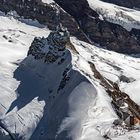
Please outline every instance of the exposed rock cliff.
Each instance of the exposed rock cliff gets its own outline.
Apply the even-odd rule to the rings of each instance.
[[[116,24],[111,23],[105,20],[100,19],[99,15],[93,10],[90,8],[88,3],[87,0],[70,0],[72,1],[66,0],[55,0],[61,7],[73,16],[79,25],[90,39],[96,43],[97,43],[102,47],[119,52],[124,53],[131,54],[135,53],[140,53],[140,49],[138,41],[132,36],[130,32],[129,32],[121,26]]]
[[[134,33],[128,31],[121,26],[116,24],[114,24],[100,18],[100,15],[96,13],[93,9],[90,8],[88,2],[85,0],[70,0],[72,1],[66,0],[54,0],[61,6],[59,6],[55,3],[49,4],[40,2],[42,1],[40,0],[23,0],[25,1],[19,0],[1,0],[0,3],[0,10],[7,12],[11,10],[16,11],[19,15],[24,17],[25,18],[29,18],[38,20],[41,23],[45,24],[51,29],[55,29],[57,24],[58,17],[58,15],[60,19],[62,24],[66,27],[67,27],[71,34],[75,36],[80,39],[90,43],[94,42],[98,44],[102,47],[122,53],[131,54],[136,54],[140,53],[139,40],[138,33],[136,33],[140,31],[136,30]]]
[[[122,6],[132,8],[140,8],[140,1],[138,0],[101,0],[103,1],[112,3]]]
[[[41,24],[44,24],[48,26],[50,30],[55,30],[55,29],[57,25],[57,21],[58,17],[57,18],[58,11],[59,9],[59,15],[61,18],[61,23],[66,27],[67,27],[71,34],[72,35],[73,35],[80,39],[88,42],[88,40],[87,38],[79,27],[75,20],[67,13],[60,7],[57,4],[53,3],[44,3],[40,0],[9,0],[0,0],[0,10],[6,13],[10,11],[16,11],[18,15],[25,18],[30,19],[38,20]]]

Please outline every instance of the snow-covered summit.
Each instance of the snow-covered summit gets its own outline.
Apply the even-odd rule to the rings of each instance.
[[[0,90],[1,94],[0,107],[0,140],[10,140],[9,134],[13,135],[13,139],[36,140],[103,140],[108,137],[113,140],[127,140],[134,139],[139,140],[140,135],[139,131],[128,131],[119,126],[114,128],[113,122],[118,118],[111,105],[111,101],[103,86],[95,72],[95,66],[104,79],[101,80],[109,81],[113,83],[116,82],[119,86],[121,90],[129,94],[132,99],[138,104],[140,104],[139,88],[140,78],[140,67],[139,58],[128,56],[105,50],[81,41],[73,37],[69,38],[69,33],[64,29],[60,28],[56,31],[51,31],[47,28],[42,28],[44,27],[27,20],[18,20],[1,12],[0,19]],[[68,40],[72,41],[73,46],[76,51],[74,52],[66,48]],[[122,109],[126,108],[128,104],[124,104]],[[28,56],[26,54],[29,49]]]

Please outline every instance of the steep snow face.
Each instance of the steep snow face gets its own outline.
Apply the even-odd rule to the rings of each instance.
[[[99,14],[103,16],[102,17],[106,19],[107,21],[115,23],[120,25],[127,29],[129,31],[133,28],[140,29],[140,11],[136,10],[123,7],[115,5],[116,4],[113,4],[101,1],[102,0],[87,0],[89,4],[89,6]]]
[[[14,137],[18,138],[22,136],[24,139],[41,140],[47,139],[60,140],[64,139],[79,140],[102,140],[104,135],[108,134],[113,140],[118,140],[122,139],[125,140],[134,139],[139,140],[140,133],[136,131],[130,132],[126,132],[120,128],[114,129],[112,123],[117,117],[110,104],[110,99],[107,95],[103,87],[99,84],[98,80],[94,78],[94,74],[88,62],[91,62],[95,64],[97,68],[104,77],[118,83],[122,89],[131,96],[133,100],[139,103],[139,90],[135,90],[129,85],[139,85],[140,73],[140,59],[124,55],[98,48],[95,46],[80,41],[73,37],[70,38],[76,50],[80,54],[73,53],[73,51],[65,50],[62,49],[62,52],[56,61],[51,62],[49,61],[44,62],[44,59],[35,59],[35,56],[30,54],[25,58],[34,37],[45,37],[44,41],[50,32],[46,27],[42,28],[30,20],[30,22],[22,20],[22,22],[13,18],[10,16],[6,16],[1,12],[0,19],[0,93],[0,118],[5,127],[12,133]],[[48,50],[49,50],[47,41],[45,41],[46,47],[43,46],[42,51],[47,54]],[[64,70],[68,68],[67,75],[68,81],[63,83],[64,77]],[[0,139],[4,139],[3,134],[7,135],[7,139],[10,139],[4,130],[0,135]],[[58,64],[64,55],[65,60]],[[122,75],[126,77],[121,78]],[[58,90],[59,86],[62,87]],[[55,51],[51,52],[55,54]]]
[[[69,137],[71,136],[73,140],[104,140],[104,138],[100,135],[99,130],[98,130],[100,126],[105,127],[106,125],[106,128],[111,129],[111,127],[110,123],[114,121],[113,120],[117,118],[117,117],[113,111],[111,106],[108,104],[109,99],[106,95],[102,96],[99,90],[94,88],[88,83],[84,82],[83,82],[77,86],[70,95],[68,103],[69,103],[69,108],[68,117],[65,118],[62,123],[58,132],[58,134],[66,130],[68,130],[70,131],[68,135]],[[106,122],[107,123],[103,123],[103,115]],[[103,129],[101,128],[102,133],[105,133]]]
[[[137,58],[120,54],[102,49],[96,48],[95,46],[82,42],[78,42],[77,40],[73,39],[72,40],[73,44],[74,44],[76,49],[79,53],[79,56],[73,56],[75,61],[72,63],[74,63],[76,68],[78,69],[90,79],[91,79],[94,84],[96,87],[98,95],[102,96],[98,99],[106,99],[105,96],[106,92],[104,92],[100,86],[98,87],[97,83],[97,79],[94,79],[93,74],[89,73],[92,71],[86,73],[87,69],[90,69],[90,66],[88,64],[89,61],[95,64],[96,67],[105,78],[109,79],[114,82],[118,83],[118,84],[123,92],[124,91],[128,94],[129,94],[132,100],[139,104],[139,99],[140,101],[139,94],[139,90],[138,85],[140,77],[140,72],[139,74],[140,67],[139,58]],[[97,107],[97,112],[96,111],[92,114],[95,115],[96,113],[99,114],[95,117],[95,118],[99,118],[95,121],[99,123],[94,123],[94,119],[89,123],[94,125],[92,126],[97,126],[96,128],[102,135],[106,135],[106,134],[113,140],[118,140],[122,139],[127,140],[132,138],[137,140],[140,134],[139,131],[126,132],[126,131],[121,128],[119,128],[113,129],[111,125],[110,126],[111,119],[115,118],[114,114],[112,116],[108,118],[107,115],[111,115],[111,111],[110,113],[106,113],[104,112],[105,110],[111,108],[107,106],[107,108],[106,109],[105,101],[98,102],[96,101],[97,105],[101,106],[99,108]],[[91,136],[90,135],[90,130],[94,130],[93,127],[89,126],[85,127],[88,128],[87,133],[82,133],[85,134],[85,140],[89,138],[89,139],[93,137]],[[81,57],[85,60],[84,63],[86,63],[85,68],[79,66],[82,64],[79,58],[80,57]],[[99,115],[100,109],[98,109],[101,107],[102,113]],[[101,118],[99,117],[101,115]]]
[[[86,74],[86,71],[88,71],[89,77],[93,75],[92,74],[90,70],[89,72],[90,67],[88,63],[88,61],[93,62],[98,70],[105,78],[109,79],[114,82],[117,82],[120,86],[122,90],[129,94],[131,98],[139,104],[138,97],[140,96],[137,96],[139,93],[137,89],[136,91],[134,87],[132,91],[132,87],[129,85],[131,85],[136,82],[137,83],[136,86],[138,85],[140,77],[140,72],[139,74],[140,68],[140,61],[139,63],[140,58],[138,56],[134,57],[116,53],[111,51],[107,51],[103,49],[100,49],[92,45],[82,42],[78,42],[74,39],[72,37],[72,41],[74,45],[75,43],[75,47],[80,54],[80,58],[81,57],[86,61],[82,61],[82,62],[86,63],[86,67],[81,67],[82,63],[78,56],[74,56],[74,58],[76,62],[76,67],[82,71],[84,71]],[[82,43],[82,47],[81,45]],[[130,89],[131,87],[131,91]],[[137,101],[136,99],[137,97]]]

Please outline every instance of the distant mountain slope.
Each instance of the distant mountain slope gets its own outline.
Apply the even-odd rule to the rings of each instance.
[[[0,3],[0,10],[6,13],[10,11],[16,11],[19,16],[23,16],[26,20],[27,19],[31,18],[29,19],[37,20],[39,23],[47,25],[48,28],[52,30],[55,30],[58,18],[59,15],[61,17],[61,22],[64,26],[68,28],[68,29],[71,33],[73,35],[80,39],[88,42],[87,38],[86,37],[82,31],[80,29],[78,25],[73,18],[60,7],[55,4],[56,3],[50,3],[53,1],[47,0],[48,1],[34,0],[29,0],[31,1],[26,0],[22,1],[24,0],[1,0]],[[58,9],[60,10],[59,14],[58,16],[57,13]]]
[[[134,10],[129,11],[124,8],[119,7],[114,9],[112,13],[118,14],[118,16],[113,15],[113,17],[108,14],[104,14],[104,12],[108,11],[106,8],[102,10],[101,3],[98,8],[97,0],[92,1],[93,5],[89,4],[87,0],[80,0],[82,1],[77,0],[75,1],[71,0],[71,1],[66,0],[60,1],[62,0],[57,0],[53,3],[49,2],[45,3],[39,0],[21,1],[23,0],[13,0],[9,1],[1,0],[0,10],[1,10],[7,13],[9,11],[17,11],[18,15],[28,19],[29,18],[38,20],[42,24],[46,24],[49,28],[54,30],[56,26],[56,22],[57,23],[59,19],[63,25],[70,31],[71,35],[75,36],[79,39],[87,42],[93,44],[97,44],[101,47],[118,52],[128,54],[140,54],[140,47],[139,25],[139,21],[137,19],[139,12],[134,12],[138,15],[134,17],[135,14],[132,14]],[[99,10],[94,9],[94,2],[96,7]],[[128,31],[129,28],[133,31]],[[55,4],[56,1],[59,5]],[[126,28],[127,24],[129,27]],[[116,12],[119,10],[121,12]],[[133,28],[138,28],[136,29],[131,29]]]
[[[113,5],[106,3],[103,2],[99,0],[70,0],[72,1],[66,0],[55,0],[64,10],[74,17],[77,22],[82,30],[83,30],[90,40],[96,43],[101,47],[102,47],[119,52],[129,54],[133,54],[140,53],[139,41],[139,37],[137,37],[138,33],[136,31],[131,33],[130,30],[137,27],[139,30],[140,26],[138,17],[139,12],[135,12],[137,13],[137,18],[133,17],[136,16],[134,13],[131,17],[131,14],[134,12],[130,12],[130,17],[129,12],[121,9],[113,7]],[[128,12],[128,16],[126,13]]]
[[[101,14],[104,19],[110,22],[112,22],[120,25],[129,31],[130,31],[134,28],[136,29],[140,29],[140,19],[139,14],[140,16],[140,11],[124,7],[118,6],[114,4],[106,3],[108,2],[103,2],[100,0],[87,0],[91,8],[97,12],[99,14]]]

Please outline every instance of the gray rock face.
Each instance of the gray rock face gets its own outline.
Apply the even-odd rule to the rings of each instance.
[[[47,38],[35,38],[30,47],[29,52],[28,50],[28,55],[30,55],[34,56],[35,59],[43,59],[44,62],[51,63],[55,62],[60,56],[64,55],[65,48],[66,44],[70,41],[70,35],[66,28],[63,28],[62,25],[58,25],[56,31],[51,32]]]
[[[113,50],[117,52],[129,54],[135,54],[140,53],[140,48],[137,40],[132,36],[130,35],[132,34],[125,29],[119,25],[110,23],[106,21],[102,21],[97,19],[87,18],[88,19],[82,22],[84,22],[82,26],[87,34],[88,34],[90,39],[99,44],[103,47],[108,49],[109,50]]]
[[[59,12],[61,19],[60,18],[62,25],[63,25],[70,31],[71,35],[75,36],[79,39],[88,42],[88,40],[86,36],[85,36],[83,32],[79,27],[76,21],[67,13],[60,7],[57,4],[53,3],[52,4],[42,3],[41,0],[9,0],[0,0],[0,10],[6,13],[10,11],[16,11],[18,15],[28,19],[35,19],[39,21],[39,23],[47,25],[48,28],[52,30],[56,30],[55,29],[57,25],[57,14],[58,8],[60,12]]]
[[[57,30],[53,32],[51,32],[47,39],[48,42],[51,46],[56,47],[58,47],[56,48],[60,51],[63,51],[64,50],[66,45],[70,40],[70,35],[67,29],[68,28],[63,28],[61,24],[57,26]]]
[[[101,0],[103,1],[112,3],[122,6],[130,8],[140,8],[140,1],[138,0]]]
[[[104,21],[100,20],[98,14],[90,8],[87,1],[85,0],[71,0],[73,1],[65,0],[54,0],[62,7],[75,18],[81,28],[92,41],[99,44],[102,47],[106,48],[110,50],[113,50],[117,52],[129,54],[135,54],[140,53],[139,40],[139,38],[136,39],[134,36],[139,35],[135,32],[132,36],[131,32],[128,31],[119,25],[111,23],[105,20]]]

